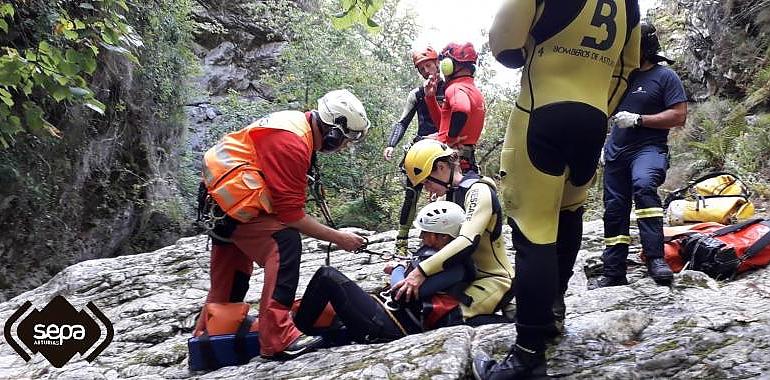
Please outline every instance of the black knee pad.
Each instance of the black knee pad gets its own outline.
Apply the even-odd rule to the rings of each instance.
[[[276,283],[272,298],[284,306],[290,307],[294,300],[298,283],[301,251],[301,238],[299,232],[295,229],[291,228],[287,228],[273,234],[272,236],[277,245],[279,256],[279,268],[276,278]]]
[[[235,271],[231,290],[229,298],[229,302],[234,303],[243,302],[246,294],[249,288],[249,283],[250,275],[239,271]]]

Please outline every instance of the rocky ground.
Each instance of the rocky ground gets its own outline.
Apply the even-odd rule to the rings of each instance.
[[[39,309],[57,294],[65,297],[79,310],[92,300],[115,325],[115,341],[91,364],[77,356],[61,369],[52,368],[39,353],[27,364],[2,339],[0,345],[0,379],[115,379],[120,378],[157,379],[283,378],[306,379],[457,379],[468,378],[471,359],[480,350],[499,358],[503,357],[516,335],[512,325],[490,325],[478,328],[462,327],[446,328],[380,345],[354,345],[321,350],[288,362],[270,362],[256,357],[248,364],[205,373],[188,371],[186,343],[208,286],[208,255],[206,237],[180,239],[175,245],[150,253],[82,262],[65,269],[45,285],[0,304],[0,321],[4,321],[28,299]],[[575,379],[708,378],[770,378],[770,273],[762,269],[729,283],[717,283],[699,272],[688,271],[677,276],[671,288],[654,285],[640,265],[632,265],[629,286],[587,290],[588,279],[598,274],[602,244],[600,221],[585,224],[585,239],[566,302],[568,309],[566,335],[549,350],[550,375]],[[375,290],[385,282],[379,258],[336,251],[332,253],[332,265],[359,281],[366,290]],[[306,238],[299,295],[312,274],[324,261],[326,245]],[[368,235],[375,251],[392,247],[394,232]],[[261,282],[261,269],[256,269],[247,298],[256,310]]]

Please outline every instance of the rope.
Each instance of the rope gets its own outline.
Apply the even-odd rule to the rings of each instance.
[[[329,227],[336,229],[336,225],[333,220],[328,204],[325,197],[325,193],[321,179],[320,170],[317,161],[317,157],[314,153],[311,162],[311,166],[310,173],[307,175],[310,182],[310,190],[313,195],[316,204],[320,210],[324,219]],[[325,260],[325,265],[330,267],[330,256],[332,243],[328,242]]]

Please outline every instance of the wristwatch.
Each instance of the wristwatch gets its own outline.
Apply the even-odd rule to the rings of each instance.
[[[643,122],[642,116],[640,113],[635,121],[634,126],[635,127],[642,127],[642,120]]]

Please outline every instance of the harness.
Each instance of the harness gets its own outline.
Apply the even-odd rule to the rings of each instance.
[[[204,182],[200,181],[197,197],[197,215],[193,225],[203,230],[212,239],[215,244],[223,244],[232,243],[230,237],[239,222],[226,214],[211,196],[208,192]]]

